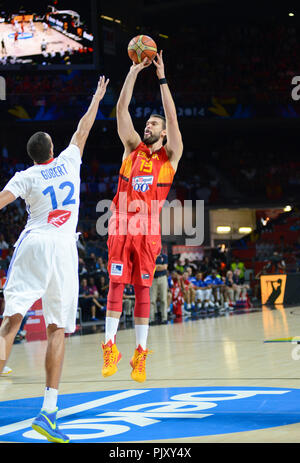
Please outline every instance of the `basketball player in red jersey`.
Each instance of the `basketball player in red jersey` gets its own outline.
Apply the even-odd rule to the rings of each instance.
[[[136,348],[130,363],[132,367],[131,378],[141,383],[146,380],[145,363],[148,352],[147,344],[150,310],[150,290],[155,269],[155,262],[161,248],[161,237],[159,223],[159,213],[168,194],[183,151],[182,139],[178,124],[176,108],[165,75],[162,50],[153,62],[159,82],[165,117],[158,115],[151,115],[147,122],[142,140],[134,128],[129,111],[129,106],[138,74],[152,63],[146,59],[141,63],[132,65],[126,78],[117,105],[117,123],[118,133],[124,147],[124,151],[120,173],[117,193],[113,201],[112,216],[109,222],[108,235],[108,267],[110,282],[107,303],[105,334],[105,344],[102,344],[104,362],[101,374],[105,377],[115,374],[121,355],[115,343],[119,320],[122,310],[124,284],[133,284],[135,293],[134,322],[135,322]]]

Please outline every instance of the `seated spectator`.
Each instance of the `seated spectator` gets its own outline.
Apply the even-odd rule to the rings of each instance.
[[[98,292],[93,280],[93,278],[89,285],[87,278],[83,278],[79,290],[79,303],[80,307],[84,310],[91,310],[91,321],[99,321],[96,317],[96,308],[104,309],[103,307],[97,300],[99,296]]]
[[[85,259],[85,261],[87,268],[88,272],[90,275],[94,275],[96,273],[97,269],[97,259],[95,254],[93,253],[91,253],[89,257]]]
[[[199,269],[201,273],[208,274],[211,270],[212,267],[210,258],[207,254],[202,261],[200,263]]]
[[[135,296],[134,289],[132,285],[127,284],[124,289],[123,298],[123,313],[128,317],[132,317],[133,312],[135,303]]]
[[[103,259],[102,257],[98,257],[98,258],[96,262],[96,271],[97,275],[102,275],[108,278],[108,272],[106,264]]]
[[[208,283],[203,280],[203,273],[200,272],[199,271],[193,281],[194,289],[195,287],[196,294],[195,298],[198,310],[199,309],[209,309],[215,306],[214,302],[210,299],[212,299],[212,287]]]
[[[172,299],[173,313],[175,317],[175,318],[180,319],[182,318],[182,308],[184,304],[184,299],[182,291],[182,286],[180,282],[180,276],[177,271],[173,271],[171,275],[171,287]]]
[[[195,305],[195,298],[196,292],[193,284],[189,277],[189,274],[186,270],[183,274],[181,279],[184,301],[188,310],[191,310]]]
[[[265,267],[266,274],[267,273],[273,274],[280,273],[286,273],[286,264],[282,256],[276,251],[274,251],[268,262]]]
[[[79,272],[79,276],[81,276],[87,273],[87,269],[86,269],[84,260],[81,258],[79,258],[79,266],[78,268]]]
[[[179,259],[177,259],[174,265],[174,269],[175,271],[180,273],[181,275],[184,271],[185,270],[183,265],[181,264]]]
[[[250,286],[244,283],[244,279],[240,277],[241,270],[238,268],[237,267],[233,273],[233,280],[236,286],[240,292],[236,296],[236,301],[240,300],[242,301],[246,301],[247,299],[247,292]]]
[[[245,265],[244,263],[240,261],[238,257],[237,256],[231,264],[231,270],[234,272],[236,268],[240,269],[240,273],[239,277],[242,282],[244,282],[245,276]]]
[[[232,308],[237,300],[239,300],[240,295],[241,293],[241,289],[240,285],[236,283],[237,280],[232,271],[233,270],[228,270],[226,274],[225,287],[224,299],[225,299],[224,303],[224,307],[227,309],[228,308]]]
[[[222,303],[224,299],[225,286],[223,281],[222,279],[215,269],[213,269],[210,275],[208,275],[204,280],[204,284],[205,282],[208,286],[208,287],[212,289],[212,294],[214,299],[215,305],[215,307],[219,308],[223,305]]]
[[[99,300],[99,303],[106,305],[107,301],[108,290],[109,288],[109,283],[104,275],[101,275],[98,282],[97,287],[99,295],[98,302]]]

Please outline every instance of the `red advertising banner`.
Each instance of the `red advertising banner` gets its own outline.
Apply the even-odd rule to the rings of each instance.
[[[28,318],[24,327],[24,329],[26,332],[26,340],[28,341],[39,340],[43,340],[47,339],[45,323],[42,310],[42,303],[41,299],[36,301],[27,313]]]

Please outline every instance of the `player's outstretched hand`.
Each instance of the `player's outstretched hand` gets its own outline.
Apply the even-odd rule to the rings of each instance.
[[[105,76],[101,76],[98,82],[98,85],[95,94],[100,99],[98,100],[102,100],[106,92],[107,86],[109,82],[109,79],[106,79],[105,81]]]
[[[163,51],[162,50],[156,55],[156,59],[153,60],[153,64],[155,65],[156,69],[156,73],[158,78],[160,79],[165,78],[164,62],[163,61],[162,55]]]
[[[140,63],[137,64],[133,62],[132,67],[131,65],[130,70],[131,72],[135,72],[137,73],[144,69],[148,67],[152,64],[151,60],[147,59],[149,58],[144,58],[144,60]]]

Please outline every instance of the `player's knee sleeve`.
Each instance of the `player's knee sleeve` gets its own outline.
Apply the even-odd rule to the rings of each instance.
[[[109,289],[107,297],[107,310],[109,311],[113,311],[122,312],[123,296],[124,288],[124,284],[122,283],[114,283],[110,281],[109,285]]]
[[[134,315],[135,317],[148,318],[149,318],[150,312],[150,289],[151,288],[138,285],[134,285],[135,294],[135,298]]]

